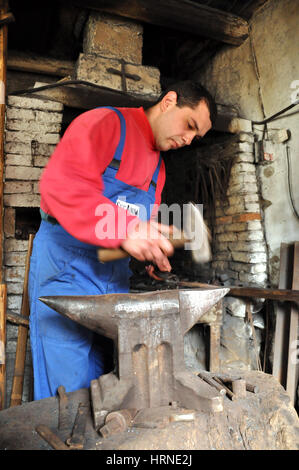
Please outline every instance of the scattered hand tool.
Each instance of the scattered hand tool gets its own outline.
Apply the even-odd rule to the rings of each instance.
[[[45,425],[41,424],[36,427],[36,430],[41,437],[51,446],[56,450],[71,450],[69,449],[71,448],[64,444],[62,440]]]
[[[68,397],[65,391],[65,387],[63,386],[59,386],[57,392],[58,392],[59,400],[59,410],[58,427],[59,431],[64,432],[68,432],[70,429],[70,421],[68,405]]]
[[[79,403],[78,409],[71,437],[66,440],[66,444],[68,445],[70,449],[78,450],[82,450],[84,447],[85,431],[87,420],[88,415],[90,408],[90,403]]]
[[[219,391],[220,395],[226,395],[226,388],[215,380],[212,375],[211,375],[207,373],[201,372],[197,375],[203,380],[213,387],[214,387]]]
[[[246,398],[246,391],[253,393],[258,393],[259,391],[258,386],[252,384],[248,382],[244,379],[239,376],[230,376],[218,374],[213,377],[219,384],[225,384],[223,385],[228,392],[228,394],[233,400],[239,398]],[[232,390],[229,389],[226,384],[231,384]]]
[[[178,276],[172,273],[168,272],[164,272],[159,270],[155,267],[152,265],[148,265],[150,266],[146,266],[146,271],[148,272],[149,276],[158,281],[162,281],[169,286],[176,288],[179,286],[179,280]]]
[[[236,381],[241,379],[241,377],[239,376],[228,376],[224,374],[217,374],[217,378],[222,381],[220,382],[227,383],[232,383],[232,381]],[[246,390],[252,393],[258,393],[259,391],[259,390],[258,386],[252,384],[246,381]]]
[[[121,410],[112,412],[107,415],[105,420],[105,424],[100,430],[101,435],[105,438],[109,437],[109,436],[117,433],[124,432],[132,423],[137,411],[136,409],[125,409]]]
[[[259,391],[259,390],[258,386],[254,385],[250,383],[246,382],[246,390],[252,393],[258,393]]]
[[[209,231],[204,221],[201,213],[197,206],[190,202],[186,212],[185,220],[183,220],[183,231],[176,229],[173,237],[168,239],[174,248],[182,248],[186,244],[190,245],[188,247],[191,251],[193,261],[196,263],[204,263],[209,261],[211,257],[210,242],[210,236]],[[131,255],[121,248],[117,249],[108,249],[102,248],[98,250],[98,260],[103,263],[128,257]]]
[[[236,398],[237,398],[233,392],[225,385],[224,385],[220,379],[216,376],[214,376],[214,380],[220,384],[220,385],[224,387],[226,391],[226,395],[230,397],[233,402]]]
[[[232,390],[236,397],[237,398],[246,398],[246,381],[243,379],[232,380]]]

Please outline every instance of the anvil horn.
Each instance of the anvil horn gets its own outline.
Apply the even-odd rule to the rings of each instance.
[[[102,296],[49,296],[41,297],[38,299],[55,311],[72,320],[104,336],[114,339],[117,337],[117,323],[109,314],[109,304],[102,301],[106,295]]]

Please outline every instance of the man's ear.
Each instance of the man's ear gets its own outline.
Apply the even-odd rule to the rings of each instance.
[[[165,111],[171,107],[175,106],[177,103],[177,93],[174,91],[169,91],[163,98],[161,102],[161,107],[162,111]]]

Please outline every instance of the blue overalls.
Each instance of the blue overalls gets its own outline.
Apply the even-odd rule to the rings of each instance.
[[[62,295],[95,295],[128,292],[130,272],[128,259],[102,264],[97,260],[97,247],[81,242],[70,235],[54,219],[42,220],[34,241],[30,265],[29,282],[30,317],[30,338],[33,362],[34,378],[34,399],[38,400],[55,395],[58,387],[63,384],[67,393],[90,386],[90,381],[111,370],[107,369],[107,359],[111,364],[112,349],[108,339],[100,336],[73,321],[62,316],[38,300],[40,296]],[[124,117],[119,110],[108,107],[119,115],[121,126],[120,140],[113,159],[102,176],[105,188],[103,194],[114,203],[123,198],[128,203],[146,208],[146,219],[150,218],[151,208],[155,201],[156,185],[161,163],[161,156],[147,192],[120,181],[114,177],[119,167],[126,136],[126,125]],[[139,217],[144,220],[145,213],[141,212]],[[42,218],[46,216],[42,212]]]

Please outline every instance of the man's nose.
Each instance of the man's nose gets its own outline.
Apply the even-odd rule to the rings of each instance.
[[[194,131],[190,131],[192,132],[187,132],[183,137],[184,144],[186,145],[190,145],[192,141],[196,135],[196,132]]]

